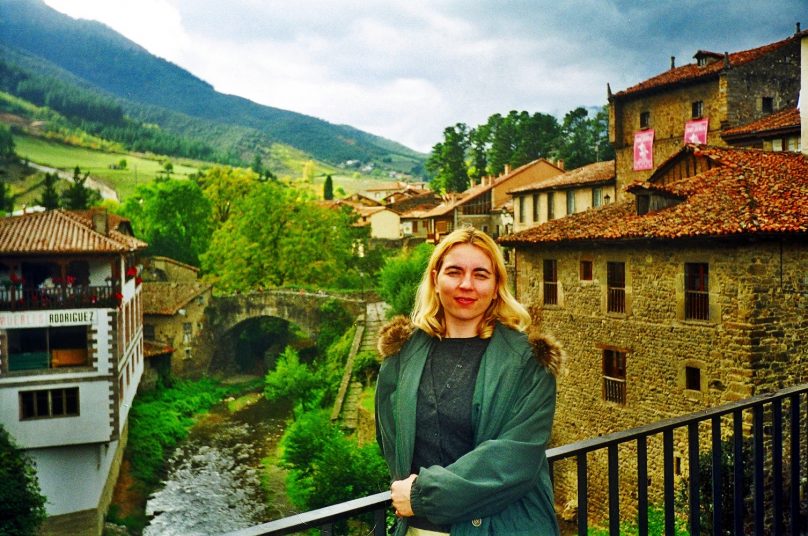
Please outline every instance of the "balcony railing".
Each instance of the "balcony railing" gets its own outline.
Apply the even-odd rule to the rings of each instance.
[[[60,286],[37,288],[21,288],[14,286],[7,288],[0,288],[0,311],[48,310],[69,308],[114,307],[118,304],[116,296],[118,289],[111,286]]]
[[[661,506],[664,513],[664,530],[666,535],[674,535],[677,520],[685,520],[690,534],[781,535],[806,535],[804,524],[808,511],[806,503],[808,472],[808,383],[692,414],[547,450],[552,474],[560,463],[574,462],[577,485],[577,534],[586,535],[589,529],[589,497],[598,486],[589,487],[595,456],[606,455],[608,517],[604,521],[611,536],[620,535],[621,478],[625,478],[625,465],[630,465],[636,478],[636,532],[643,536],[649,533],[648,511],[653,497],[649,490],[649,464],[658,466],[657,449],[650,447],[661,441],[663,476]],[[333,535],[335,524],[372,511],[375,523],[371,533],[377,536],[386,534],[385,520],[390,501],[389,491],[229,533],[231,536],[282,535],[319,528],[322,534]],[[686,507],[677,511],[674,454],[676,436],[686,436],[688,467],[693,468],[686,479]],[[705,446],[709,447],[707,454],[711,477],[703,483],[712,490],[710,503],[704,505],[699,490],[703,490],[700,457]],[[620,446],[632,446],[632,464],[620,459]],[[730,482],[730,498],[722,492],[728,478]],[[727,459],[742,461],[728,466]]]

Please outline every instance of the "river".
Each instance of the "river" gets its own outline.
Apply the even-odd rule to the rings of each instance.
[[[261,480],[262,471],[261,459],[274,453],[291,411],[291,403],[269,403],[263,396],[256,396],[256,401],[241,410],[231,413],[225,404],[218,405],[195,425],[186,440],[179,445],[169,460],[167,477],[161,488],[149,498],[145,509],[150,521],[142,534],[150,536],[195,536],[219,534],[255,525],[295,513],[283,491],[283,471],[273,468],[268,473],[269,498],[262,487]]]

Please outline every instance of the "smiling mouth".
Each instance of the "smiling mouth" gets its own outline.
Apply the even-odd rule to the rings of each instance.
[[[469,305],[473,304],[476,300],[472,298],[457,297],[456,296],[455,301],[462,305]]]

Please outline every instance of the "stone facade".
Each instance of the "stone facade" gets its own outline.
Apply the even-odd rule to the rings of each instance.
[[[696,117],[709,119],[708,145],[726,145],[720,135],[722,129],[731,128],[750,122],[776,110],[795,105],[800,88],[800,37],[796,36],[774,50],[768,51],[773,45],[762,47],[754,60],[740,63],[740,56],[754,51],[731,54],[729,65],[708,78],[695,74],[689,77],[678,76],[676,68],[655,78],[664,79],[667,75],[672,79],[671,83],[657,84],[647,89],[641,87],[654,79],[611,96],[609,104],[610,141],[615,148],[618,181],[617,185],[618,195],[624,195],[621,188],[635,181],[648,179],[655,170],[633,171],[633,145],[635,132],[642,130],[639,117],[644,111],[649,114],[648,128],[654,130],[653,160],[655,168],[683,146],[685,122],[693,118],[693,103],[699,101],[703,103],[702,114]],[[694,64],[678,69],[698,69]],[[764,98],[769,101],[764,106]]]
[[[803,342],[808,339],[808,245],[804,238],[786,239],[622,242],[604,245],[541,245],[516,251],[516,286],[518,299],[529,308],[536,323],[559,339],[569,354],[568,370],[559,383],[558,404],[552,444],[560,445],[677,416],[808,381],[808,350]],[[685,320],[684,275],[685,263],[706,263],[709,270],[709,320]],[[605,453],[590,457],[590,519],[607,518],[608,491]],[[604,354],[612,349],[625,354],[625,404],[604,400]],[[633,444],[620,447],[621,515],[636,515],[636,470]],[[625,313],[607,313],[607,262],[625,262]],[[662,491],[662,439],[649,439],[650,502],[658,501]],[[576,498],[576,480],[572,461],[555,467],[557,502],[562,505]],[[543,267],[545,258],[557,261],[557,305],[544,305]],[[676,464],[682,475],[687,473],[686,435],[676,438]],[[687,368],[699,370],[698,389],[688,389]],[[592,280],[581,281],[580,261],[592,262]]]

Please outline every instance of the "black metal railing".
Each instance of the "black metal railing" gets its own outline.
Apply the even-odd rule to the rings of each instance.
[[[598,468],[589,461],[599,454],[606,454],[608,481],[608,516],[602,520],[611,536],[620,535],[621,521],[621,483],[627,465],[636,480],[636,518],[631,520],[640,536],[649,534],[648,511],[653,499],[649,489],[649,465],[661,456],[663,469],[661,507],[664,514],[664,534],[674,536],[677,523],[685,521],[689,534],[784,535],[806,535],[808,461],[808,383],[695,413],[550,449],[546,452],[554,474],[559,463],[574,462],[578,504],[577,533],[585,536],[589,530],[590,475]],[[335,524],[372,511],[375,523],[371,533],[380,536],[386,533],[385,520],[390,501],[389,491],[233,532],[229,536],[256,536],[289,534],[319,528],[322,534],[333,534]],[[675,437],[686,435],[689,474],[682,477],[680,490],[676,488]],[[621,463],[619,447],[633,444],[633,463]],[[710,478],[702,484],[702,470],[706,459]],[[702,504],[704,487],[711,491],[711,502]],[[677,510],[677,495],[684,496],[685,505]],[[731,490],[728,497],[722,490],[728,479]],[[661,448],[651,448],[661,440]],[[705,445],[710,450],[702,455]]]
[[[74,286],[58,285],[53,287],[33,288],[21,288],[14,286],[7,288],[0,288],[0,311],[46,310],[70,308],[115,307],[118,303],[116,295],[120,289],[110,286]]]

